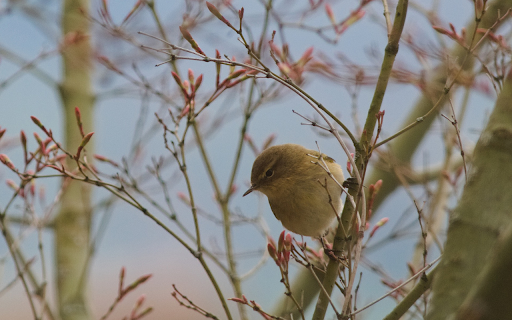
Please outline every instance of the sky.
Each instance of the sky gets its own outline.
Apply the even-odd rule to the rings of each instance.
[[[128,282],[146,274],[153,274],[152,278],[118,307],[111,318],[116,319],[126,315],[141,294],[146,294],[146,304],[156,307],[149,320],[171,315],[176,319],[198,319],[202,317],[178,305],[170,295],[173,283],[197,304],[222,318],[223,314],[212,288],[198,262],[176,241],[141,213],[119,201],[106,213],[101,212],[95,220],[96,232],[105,213],[109,218],[107,231],[102,237],[91,266],[89,291],[93,312],[98,318],[106,311],[116,296],[119,270],[125,266]],[[0,143],[0,153],[6,153],[16,163],[22,162],[22,152],[16,141],[21,129],[30,137],[29,146],[36,146],[31,133],[38,131],[29,116],[35,116],[62,139],[62,116],[59,98],[52,81],[38,77],[36,72],[20,72],[19,58],[28,61],[39,58],[36,66],[57,83],[61,76],[60,59],[55,49],[59,41],[59,1],[0,2],[0,84],[0,126],[8,131]],[[150,137],[141,147],[131,169],[136,174],[144,173],[152,158],[170,156],[164,148],[161,129],[156,123],[153,113],[162,115],[169,106],[154,96],[144,94],[125,80],[97,63],[94,79],[98,100],[95,113],[94,141],[97,153],[119,162],[124,157],[133,160],[132,147],[145,131]],[[381,2],[374,1],[366,9],[366,16],[349,28],[334,45],[327,43],[308,30],[288,28],[282,33],[272,17],[268,32],[277,29],[276,44],[285,38],[293,55],[296,59],[311,46],[315,53],[334,59],[342,54],[354,63],[370,66],[378,65],[387,42]],[[316,150],[316,144],[344,167],[347,158],[335,140],[301,124],[305,121],[291,110],[312,118],[314,112],[303,100],[290,92],[265,104],[252,118],[247,132],[259,147],[270,135],[276,135],[274,144],[297,143]],[[242,118],[242,107],[247,91],[246,86],[225,93],[210,106],[198,121],[214,129],[207,139],[206,148],[221,186],[227,185]],[[164,57],[143,58],[140,49],[132,43],[113,38],[99,24],[94,24],[93,43],[97,54],[117,59],[132,77],[136,74],[131,65],[135,65],[149,79],[169,92],[177,91],[166,66],[155,67]],[[355,103],[341,83],[319,77],[309,79],[303,86],[308,92],[336,114],[353,130],[353,103],[359,119],[363,122],[373,93],[373,85],[363,86]],[[254,154],[245,147],[236,181],[237,189],[231,209],[248,217],[263,217],[271,235],[276,239],[283,228],[272,214],[265,198],[255,194],[242,198],[243,191],[248,187]],[[194,29],[193,36],[207,54],[214,55],[215,49],[242,62],[245,50],[232,31],[215,18]],[[279,272],[273,262],[268,262],[242,284],[246,296],[268,309],[283,295]],[[407,273],[406,263],[417,237],[411,236],[369,252],[366,258],[384,268],[393,279],[403,279]],[[382,108],[386,112],[383,136],[389,136],[399,128],[410,104],[419,94],[413,85],[390,83]],[[244,253],[238,264],[240,274],[249,271],[258,262],[267,241],[256,228],[245,225],[233,229],[234,251]],[[202,160],[192,143],[186,154],[193,187],[201,209],[220,217]],[[377,243],[387,236],[394,226],[409,223],[415,219],[410,200],[403,190],[395,193],[377,212],[378,218],[389,217],[391,222],[371,241]],[[492,100],[475,92],[461,129],[464,142],[470,145],[476,142],[478,130],[485,124],[486,114],[492,109]],[[439,118],[435,123],[431,134],[424,142],[413,160],[416,167],[435,165],[443,156],[442,133],[447,124]],[[171,42],[182,43],[178,28],[183,19],[184,2],[156,1],[157,9]],[[444,27],[452,22],[458,31],[472,15],[471,1],[456,1],[440,1],[436,11]],[[8,293],[0,293],[0,310],[11,319],[28,319],[31,313],[19,281]],[[436,35],[416,5],[411,7],[405,30],[422,44],[436,43]],[[162,47],[136,31],[158,34],[148,9],[144,7],[125,27],[133,41]],[[193,226],[188,207],[177,199],[177,195],[187,190],[174,165],[164,171],[176,210],[187,227]],[[363,264],[359,307],[385,293],[388,289],[380,283],[380,277]],[[203,62],[179,61],[178,68],[183,76],[190,67],[196,75],[204,74],[201,96],[203,103],[213,87],[215,65]],[[245,7],[244,19],[256,37],[261,32],[262,6],[260,1],[232,1],[234,8]],[[297,22],[296,13],[309,5],[304,1],[274,1],[274,8],[283,21]],[[5,242],[0,240],[0,289],[14,278],[14,270]],[[213,250],[223,247],[221,229],[213,222],[202,220],[203,238]],[[113,20],[119,24],[136,1],[108,1]],[[0,210],[4,209],[12,192],[4,182],[16,177],[4,167],[0,167]],[[421,67],[407,46],[401,45],[396,64],[419,72]],[[22,247],[28,255],[37,257],[37,232],[22,228]],[[365,319],[381,319],[396,303],[388,298],[365,313]],[[357,1],[329,1],[339,21],[357,6]],[[304,19],[305,25],[328,26],[329,22],[323,10]],[[59,186],[58,179],[39,181],[38,186],[44,185],[48,199],[55,197]],[[43,232],[48,266],[52,265],[52,233]],[[227,297],[233,296],[225,274],[213,267]],[[146,184],[150,193],[161,203],[165,201],[154,180]],[[110,196],[101,190],[94,190],[95,204]],[[98,168],[107,174],[116,174],[116,169],[99,163]],[[99,1],[93,1],[92,17],[98,17]],[[205,4],[201,1],[193,1],[193,13]],[[12,215],[22,211],[21,202],[12,208]],[[272,85],[270,79],[260,79],[261,87]],[[422,188],[412,188],[418,197],[424,196]],[[115,89],[123,90],[124,96],[112,95]],[[236,22],[234,14],[227,12],[225,17]],[[460,93],[453,96],[455,104],[460,103]],[[210,18],[209,12],[203,11],[202,19]],[[429,261],[438,257],[433,249]],[[48,271],[51,291],[53,275]],[[159,215],[170,226],[174,225],[163,216]],[[216,118],[222,125],[211,124]],[[444,38],[449,48],[454,44]],[[297,273],[298,267],[294,266],[291,274]],[[427,9],[432,3],[421,3]],[[230,302],[231,309],[235,311],[234,303]]]

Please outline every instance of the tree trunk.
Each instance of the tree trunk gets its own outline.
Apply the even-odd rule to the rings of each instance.
[[[498,237],[510,224],[512,217],[511,207],[512,199],[512,73],[509,73],[504,84],[486,128],[482,133],[474,151],[473,162],[469,171],[467,183],[457,207],[451,214],[444,253],[440,263],[438,272],[433,284],[433,295],[431,307],[427,319],[431,320],[442,319],[453,319],[458,310],[487,262]],[[485,319],[499,319],[493,317]]]
[[[83,182],[63,181],[64,188],[60,209],[55,219],[55,229],[56,273],[58,296],[58,306],[60,315],[63,320],[80,320],[91,319],[86,299],[86,293],[89,259],[89,252],[91,217],[91,187]],[[91,132],[92,127],[94,98],[92,93],[91,84],[92,63],[91,58],[91,47],[89,39],[89,0],[64,0],[62,10],[62,24],[63,50],[62,54],[63,70],[63,76],[60,88],[64,118],[64,148],[70,152],[75,153],[82,139],[76,120],[74,108],[79,107],[81,111],[83,125],[85,133]],[[66,165],[68,169],[76,168],[76,162],[72,159],[66,159]],[[91,155],[92,143],[88,143],[87,150]]]

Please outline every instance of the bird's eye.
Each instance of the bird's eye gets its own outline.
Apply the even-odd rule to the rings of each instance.
[[[265,174],[268,178],[273,176],[274,172],[272,169],[268,169],[270,170],[267,170]]]

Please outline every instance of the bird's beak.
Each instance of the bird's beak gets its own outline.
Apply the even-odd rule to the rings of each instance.
[[[243,197],[249,194],[256,189],[256,186],[255,185],[251,185],[251,186],[243,195]]]

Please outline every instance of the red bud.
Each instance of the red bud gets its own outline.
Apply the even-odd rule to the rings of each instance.
[[[1,162],[5,165],[12,170],[15,170],[15,166],[14,165],[11,161],[8,156],[4,154],[0,154],[0,162]]]

